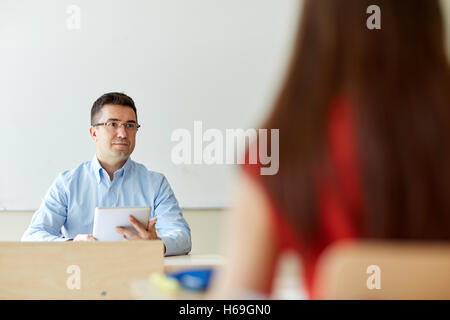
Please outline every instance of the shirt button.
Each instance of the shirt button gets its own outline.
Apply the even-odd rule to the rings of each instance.
[[[110,192],[113,192],[113,188],[112,189],[111,187]]]

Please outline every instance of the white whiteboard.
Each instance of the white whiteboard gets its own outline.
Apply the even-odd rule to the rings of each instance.
[[[195,119],[203,122],[204,129],[249,128],[256,126],[265,116],[274,99],[287,66],[297,25],[300,2],[296,0],[98,0],[73,1],[51,0],[0,0],[0,88],[1,92],[0,113],[0,132],[3,143],[0,149],[0,210],[35,210],[53,181],[61,171],[74,168],[84,161],[92,159],[96,149],[89,136],[90,109],[94,101],[104,93],[114,91],[124,92],[134,98],[141,126],[132,159],[146,165],[148,169],[165,174],[182,208],[209,208],[226,207],[236,174],[236,165],[174,165],[170,157],[171,151],[176,143],[171,141],[171,133],[178,128],[186,128],[192,132]],[[67,23],[70,14],[65,11],[71,4],[80,7],[80,29],[68,30]]]

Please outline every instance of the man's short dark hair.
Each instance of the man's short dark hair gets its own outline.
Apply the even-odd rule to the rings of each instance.
[[[91,125],[95,124],[97,116],[101,109],[105,104],[119,105],[126,106],[132,108],[136,116],[136,122],[137,120],[137,113],[136,108],[134,102],[131,97],[128,96],[123,93],[114,92],[110,92],[103,95],[96,100],[93,105],[91,109]]]

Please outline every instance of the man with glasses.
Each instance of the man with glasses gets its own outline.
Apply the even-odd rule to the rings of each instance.
[[[148,170],[144,165],[135,162],[129,158],[135,147],[136,134],[139,128],[136,109],[132,99],[123,93],[107,93],[96,100],[91,110],[91,119],[90,134],[96,145],[96,154],[92,160],[84,163],[72,170],[65,171],[59,175],[44,198],[40,207],[34,214],[30,225],[23,235],[22,241],[95,241],[92,233],[95,207],[152,206],[152,217],[145,227],[130,215],[130,221],[136,233],[117,226],[116,232],[122,234],[124,239],[150,240],[161,239],[164,243],[166,255],[186,254],[191,250],[190,228],[183,217],[179,205],[167,180],[162,174]]]

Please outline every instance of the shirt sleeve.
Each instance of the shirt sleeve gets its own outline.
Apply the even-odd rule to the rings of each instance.
[[[166,178],[163,176],[159,191],[155,201],[154,215],[152,215],[158,219],[155,226],[161,240],[163,241],[166,248],[165,256],[186,254],[191,251],[191,238],[190,229],[182,214],[182,213],[174,194]]]
[[[30,225],[22,236],[21,241],[65,241],[70,240],[62,235],[61,229],[66,220],[67,214],[67,195],[65,191],[63,174],[60,174],[49,189],[43,200],[39,209],[33,215]]]

